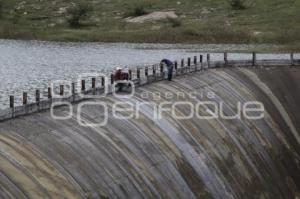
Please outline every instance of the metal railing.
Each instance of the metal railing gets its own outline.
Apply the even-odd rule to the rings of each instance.
[[[112,73],[109,77],[101,77],[100,85],[96,85],[96,77],[91,77],[91,89],[86,89],[86,79],[81,79],[79,90],[74,83],[71,84],[69,89],[71,90],[70,95],[65,96],[65,85],[59,85],[59,97],[54,97],[53,92],[54,88],[48,87],[47,92],[47,98],[45,99],[41,98],[41,94],[40,90],[35,90],[35,102],[31,103],[28,103],[28,93],[24,92],[22,96],[22,105],[15,106],[15,96],[9,96],[9,108],[4,110],[0,111],[0,121],[36,112],[43,110],[50,109],[53,103],[58,103],[70,102],[72,103],[87,99],[85,96],[87,95],[91,96],[95,95],[103,94],[105,87],[108,87],[108,93],[112,93],[112,88],[115,84]],[[211,69],[227,67],[245,67],[268,66],[300,66],[300,59],[294,59],[294,53],[290,53],[290,59],[283,59],[257,60],[257,53],[252,53],[252,60],[228,60],[228,52],[224,52],[224,61],[211,61],[211,54],[202,55],[174,61],[174,76],[188,75],[187,74]],[[132,68],[130,70],[130,79],[134,82],[135,86],[139,86],[159,81],[164,80],[164,68],[159,63],[154,65]],[[207,61],[203,61],[205,57]]]

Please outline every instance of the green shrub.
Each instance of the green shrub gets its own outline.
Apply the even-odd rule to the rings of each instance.
[[[246,9],[245,0],[229,0],[230,5],[233,9],[240,10]]]
[[[176,28],[174,27],[179,27],[183,24],[182,23],[179,19],[173,18],[168,18],[169,23],[171,23],[172,27]]]
[[[68,20],[69,26],[73,28],[77,28],[81,26],[81,21],[87,17],[89,12],[92,10],[91,6],[87,4],[84,4],[80,3],[82,4],[77,4],[77,5],[69,9],[68,8],[68,13],[70,16]]]
[[[11,19],[13,24],[18,24],[21,19],[21,13],[19,11],[15,10],[14,10],[11,15]]]
[[[148,8],[149,10],[152,6],[152,5],[151,1],[145,0],[140,0],[136,1],[133,1],[128,9],[129,10],[126,14],[125,12],[125,17],[136,17],[145,15],[149,13]]]
[[[200,36],[200,34],[196,29],[192,28],[188,28],[183,30],[183,34],[187,36],[191,36],[195,37]]]
[[[149,13],[150,12],[146,11],[146,7],[143,5],[137,5],[132,8],[130,9],[129,10],[126,14],[125,12],[125,17],[137,17],[145,15]]]
[[[148,13],[145,9],[143,5],[138,5],[140,6],[135,7],[132,13],[132,16],[137,16],[135,17],[140,16],[147,14]]]

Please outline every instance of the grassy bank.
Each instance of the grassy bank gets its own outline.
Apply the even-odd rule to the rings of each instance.
[[[92,0],[76,0],[71,3],[65,0],[54,0],[50,1],[42,0],[29,0],[25,1],[15,0],[0,0],[1,9],[0,26],[0,37],[12,39],[31,39],[63,41],[92,41],[115,42],[149,42],[172,43],[184,42],[191,43],[272,43],[285,44],[287,48],[299,50],[300,44],[300,1],[296,0],[261,0],[245,1],[245,9],[234,9],[228,2],[228,0],[187,0],[183,1],[175,0],[100,0],[96,1]],[[150,21],[142,23],[132,23],[126,22],[125,18],[136,15],[150,13],[156,11],[170,11],[174,11],[178,15],[178,19],[165,19],[157,21]],[[72,11],[76,7],[88,6],[85,14],[80,18],[78,26],[71,26],[69,21],[73,18]]]

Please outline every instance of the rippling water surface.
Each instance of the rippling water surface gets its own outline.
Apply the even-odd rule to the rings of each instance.
[[[174,60],[196,55],[207,52],[214,52],[211,57],[215,60],[219,60],[223,59],[222,54],[218,53],[226,50],[237,51],[246,51],[257,48],[257,46],[245,45],[184,45],[152,44],[100,43],[64,43],[28,41],[0,40],[0,110],[8,106],[8,96],[12,94],[16,96],[17,103],[20,103],[22,92],[27,90],[31,99],[35,89],[40,89],[45,90],[50,82],[54,80],[72,80],[77,78],[79,74],[93,72],[107,72],[111,70],[115,67],[124,65],[135,66],[158,63],[163,58],[168,58]],[[229,59],[240,59],[251,58],[251,54],[230,54]],[[286,56],[271,55],[272,58],[282,58]],[[259,46],[265,48],[268,46]]]

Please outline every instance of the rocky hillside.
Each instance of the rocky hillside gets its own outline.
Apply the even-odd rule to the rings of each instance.
[[[141,42],[189,42],[212,43],[246,43],[250,42],[295,44],[300,42],[300,0],[213,0],[121,0],[76,0],[72,1],[60,0],[0,0],[0,38],[7,38],[34,39],[68,41],[118,41]],[[232,2],[241,2],[242,7],[234,6]]]

